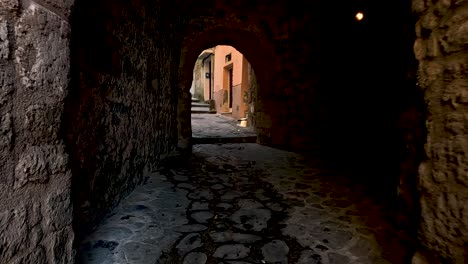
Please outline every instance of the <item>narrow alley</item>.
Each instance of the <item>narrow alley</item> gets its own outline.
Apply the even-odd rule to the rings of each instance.
[[[263,0],[235,1],[225,0],[0,0],[0,264],[395,264],[468,264],[468,0],[421,0],[381,1],[363,0],[313,1]]]
[[[194,143],[243,143],[255,143],[256,139],[256,136],[251,127],[242,127],[238,125],[236,121],[229,117],[217,114],[216,115],[210,114],[192,114],[192,131]]]
[[[78,255],[79,263],[93,264],[120,263],[174,263],[193,264],[216,263],[236,264],[259,263],[305,264],[320,263],[403,263],[406,249],[385,214],[392,213],[384,204],[377,204],[359,184],[351,182],[344,172],[334,169],[322,161],[252,143],[229,144],[205,144],[193,146],[193,155],[182,165],[179,159],[170,161],[159,170],[153,172],[145,184],[136,188],[102,223],[95,231],[82,242]],[[219,132],[230,121],[225,117],[210,115],[205,127]],[[198,118],[193,118],[194,137],[200,136],[203,130]],[[225,134],[229,134],[229,127],[225,127]]]

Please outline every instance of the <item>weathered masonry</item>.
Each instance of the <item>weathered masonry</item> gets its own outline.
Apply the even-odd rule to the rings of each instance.
[[[400,213],[394,217],[410,236],[416,237],[413,263],[465,263],[468,258],[468,119],[468,0],[337,1],[317,0],[302,3],[280,0],[273,1],[111,0],[0,0],[0,263],[74,263],[74,242],[90,229],[169,155],[189,152],[191,144],[190,107],[193,66],[199,54],[204,50],[217,45],[231,45],[244,54],[254,69],[258,84],[253,116],[258,143],[305,153],[320,153],[340,165],[352,168],[360,179],[400,207]],[[355,20],[356,12],[363,12],[364,20]]]

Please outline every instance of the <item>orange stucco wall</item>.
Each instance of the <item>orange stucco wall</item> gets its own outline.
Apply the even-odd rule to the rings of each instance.
[[[214,64],[214,90],[216,110],[219,113],[232,112],[232,117],[237,119],[244,117],[247,110],[247,101],[245,98],[248,86],[248,74],[247,67],[248,63],[242,54],[233,47],[229,46],[220,45],[215,47]],[[229,108],[229,83],[228,70],[232,67],[233,69],[233,75],[232,108]],[[226,62],[226,56],[231,53],[231,60]]]

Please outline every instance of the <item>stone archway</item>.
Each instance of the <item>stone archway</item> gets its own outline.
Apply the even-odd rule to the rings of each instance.
[[[278,62],[273,48],[273,44],[263,39],[261,35],[247,30],[230,27],[221,27],[217,26],[198,34],[195,32],[190,33],[182,46],[181,64],[179,67],[179,86],[178,124],[179,140],[178,148],[187,149],[191,147],[191,126],[190,107],[191,101],[189,90],[192,82],[193,74],[193,66],[199,54],[205,49],[219,45],[226,45],[233,46],[245,56],[255,70],[257,81],[259,87],[258,92],[259,103],[256,104],[264,107],[256,107],[256,114],[259,119],[265,120],[268,116],[266,105],[270,103],[268,99],[276,93],[276,76]],[[270,132],[271,123],[264,127],[257,127],[256,131],[260,139],[259,144]]]

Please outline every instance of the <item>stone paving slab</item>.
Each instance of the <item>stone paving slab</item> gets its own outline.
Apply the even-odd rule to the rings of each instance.
[[[204,138],[204,139],[211,138],[256,138],[256,135],[251,127],[244,127],[238,126],[237,121],[229,117],[224,116],[219,114],[192,114],[192,135],[195,142],[197,139]],[[238,143],[246,143],[244,142],[235,142]],[[217,143],[215,142],[208,142],[211,143]]]
[[[198,106],[192,106],[191,109],[191,113],[194,114],[216,114],[216,111],[212,110],[209,109],[209,108]]]
[[[138,187],[106,218],[100,226],[81,243],[78,249],[79,263],[94,264],[108,263],[209,264],[225,263],[236,264],[255,263],[269,264],[284,263],[292,264],[331,263],[339,264],[354,263],[404,263],[405,245],[388,219],[388,211],[385,205],[376,203],[371,197],[367,196],[362,186],[352,182],[341,172],[329,168],[323,161],[311,159],[292,153],[253,144],[227,144],[223,145],[197,145],[193,147],[193,154],[188,163],[176,160],[150,175],[146,184]]]

